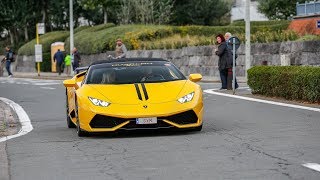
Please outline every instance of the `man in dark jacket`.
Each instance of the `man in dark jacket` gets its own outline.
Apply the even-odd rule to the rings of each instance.
[[[233,60],[233,47],[229,45],[228,46],[228,41],[232,35],[230,32],[226,32],[224,38],[225,36],[225,39],[228,50],[230,50],[231,54],[232,62]],[[237,80],[235,77],[235,88],[236,90],[239,86],[237,82]],[[228,69],[228,71],[232,71],[230,72],[234,71],[232,69]],[[238,56],[237,54],[236,54],[235,55],[236,60]],[[232,64],[233,66],[233,63]]]
[[[78,68],[81,63],[81,58],[79,53],[76,47],[74,47],[72,52],[73,56],[73,60],[72,64],[73,68],[73,72],[76,68]]]
[[[5,57],[3,60],[5,60],[6,65],[6,69],[8,73],[8,77],[12,77],[13,75],[11,71],[11,67],[10,69],[11,63],[12,61],[14,57],[13,58],[14,54],[13,52],[10,48],[10,47],[7,46],[5,49],[6,50]]]
[[[60,50],[59,48],[58,50],[54,55],[54,62],[58,61],[57,62],[57,70],[60,76],[63,70],[64,55]]]

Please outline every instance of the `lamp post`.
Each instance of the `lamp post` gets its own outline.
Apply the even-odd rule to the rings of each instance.
[[[70,54],[71,54],[74,47],[74,34],[73,30],[74,26],[73,19],[73,0],[69,0],[69,14],[70,18],[69,16],[70,23],[69,21],[70,31]],[[74,72],[73,68],[73,65],[71,65],[71,74],[72,76]],[[73,57],[72,58],[73,60]]]
[[[251,35],[250,30],[250,0],[246,0],[245,9],[245,29],[246,33],[245,34],[246,38],[245,49],[245,75],[246,79],[248,78],[247,75],[247,70],[250,69],[251,65],[251,61],[250,58],[251,54],[251,50],[250,35]]]

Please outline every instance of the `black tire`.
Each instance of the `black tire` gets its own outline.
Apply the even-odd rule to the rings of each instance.
[[[80,126],[80,121],[78,115],[78,105],[76,100],[75,104],[76,108],[75,112],[76,111],[75,115],[76,113],[76,118],[77,122],[76,129],[77,135],[80,137],[84,137],[88,136],[88,132],[82,130]]]
[[[88,136],[88,133],[87,132],[82,130],[79,123],[79,120],[77,120],[77,124],[76,128],[77,134],[79,137],[84,137]]]
[[[200,126],[195,128],[194,130],[197,131],[201,131],[202,129],[202,127],[203,125]]]
[[[74,123],[72,122],[70,117],[69,114],[68,100],[67,87],[66,89],[66,113],[67,127],[70,128],[75,128],[76,127]]]

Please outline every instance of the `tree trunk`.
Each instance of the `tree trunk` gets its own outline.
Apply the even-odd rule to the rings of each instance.
[[[14,36],[11,30],[7,30],[9,31],[10,39],[11,46],[12,45],[14,45],[14,37],[12,36]]]
[[[19,33],[18,29],[14,28],[13,31],[14,38],[15,40],[15,44],[18,44],[19,42]]]
[[[104,24],[107,24],[108,22],[107,9],[108,8],[103,8],[104,18]]]
[[[28,30],[28,24],[26,24],[24,28],[25,40],[25,42],[28,42],[29,41]]]

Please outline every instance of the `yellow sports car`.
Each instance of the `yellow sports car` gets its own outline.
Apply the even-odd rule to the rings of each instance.
[[[69,128],[76,127],[78,136],[84,136],[91,132],[107,132],[121,130],[150,129],[177,128],[178,129],[192,129],[200,131],[202,127],[203,109],[202,89],[196,82],[201,80],[202,76],[199,74],[191,74],[188,79],[170,62],[166,60],[155,58],[126,58],[122,59],[114,59],[94,62],[86,70],[63,82],[66,89],[66,100],[67,124]]]

